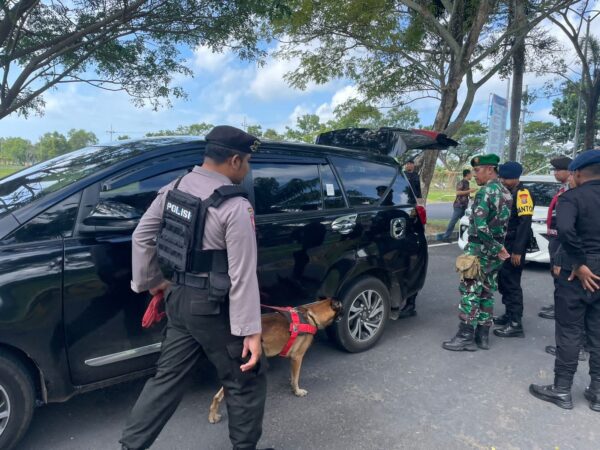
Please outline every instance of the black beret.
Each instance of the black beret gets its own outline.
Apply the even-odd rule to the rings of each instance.
[[[207,144],[207,149],[216,148],[222,148],[247,153],[255,152],[261,144],[260,140],[256,137],[244,131],[234,127],[225,125],[221,125],[213,128],[205,137]]]
[[[560,156],[554,158],[550,160],[550,164],[552,165],[554,169],[561,170],[568,170],[569,165],[572,161],[573,160],[569,157],[565,156]]]
[[[596,164],[600,164],[600,150],[591,149],[583,152],[578,155],[572,162],[569,166],[568,170],[573,171],[579,170],[584,168],[590,165]]]

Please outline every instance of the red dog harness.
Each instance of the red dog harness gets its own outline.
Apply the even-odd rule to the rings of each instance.
[[[296,308],[290,307],[276,307],[261,304],[262,307],[274,310],[281,313],[290,323],[289,332],[290,330],[290,338],[278,356],[286,357],[290,349],[299,335],[309,334],[316,335],[318,328],[314,325],[310,324],[306,318],[302,315],[299,312]]]

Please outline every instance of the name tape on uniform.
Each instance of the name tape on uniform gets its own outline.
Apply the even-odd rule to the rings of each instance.
[[[188,209],[181,207],[181,206],[171,202],[167,202],[167,210],[180,217],[188,221],[191,221],[192,215],[192,211]]]

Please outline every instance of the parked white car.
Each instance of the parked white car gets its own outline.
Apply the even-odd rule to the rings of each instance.
[[[532,223],[533,238],[525,260],[542,263],[549,263],[550,259],[548,249],[548,241],[546,231],[546,223],[548,208],[553,197],[559,189],[560,185],[552,175],[532,175],[521,177],[521,181],[531,193],[535,200],[535,205]],[[472,210],[468,209],[465,216],[462,217],[459,223],[459,231],[458,244],[461,249],[465,247],[468,239],[467,230],[468,228],[469,216]]]

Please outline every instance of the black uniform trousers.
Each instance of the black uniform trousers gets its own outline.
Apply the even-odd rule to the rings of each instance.
[[[166,307],[168,322],[159,360],[156,375],[147,382],[131,412],[120,442],[130,449],[144,449],[150,447],[166,423],[175,411],[189,385],[191,371],[203,355],[216,367],[219,379],[225,390],[225,398],[227,406],[230,438],[234,449],[254,449],[262,433],[262,424],[266,394],[266,359],[264,354],[253,371],[242,373],[239,367],[242,363],[243,338],[231,335],[227,303],[222,304],[220,313],[216,315],[199,315],[193,306],[194,296],[193,288],[175,285],[167,296]]]
[[[498,276],[498,290],[502,297],[502,302],[505,306],[507,315],[510,316],[511,320],[520,322],[523,315],[523,292],[521,286],[521,280],[526,254],[521,255],[521,263],[518,267],[513,265],[510,258],[504,261],[500,269]],[[511,246],[508,242],[504,245],[511,254]]]
[[[558,278],[555,293],[555,333],[557,346],[555,364],[555,380],[562,380],[571,384],[578,365],[578,355],[583,339],[583,332],[587,334],[588,350],[590,354],[589,365],[589,373],[592,378],[600,380],[600,290],[593,293],[585,290],[579,280],[567,281],[571,271],[562,269]],[[600,255],[596,261],[591,264],[588,256],[588,266],[595,274],[600,274]]]

